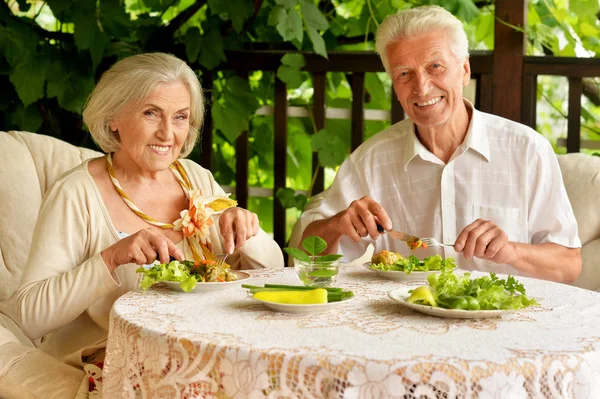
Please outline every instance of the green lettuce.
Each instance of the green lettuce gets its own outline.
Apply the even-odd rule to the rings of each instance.
[[[186,292],[192,291],[195,287],[198,281],[203,281],[201,275],[191,273],[195,262],[189,261],[184,261],[182,262],[175,260],[165,264],[155,264],[149,268],[140,267],[135,271],[144,274],[139,286],[144,290],[146,290],[159,281],[170,281],[179,282],[182,290]]]
[[[474,279],[470,278],[470,273],[465,273],[461,276],[454,273],[454,267],[447,267],[442,269],[440,274],[430,274],[427,279],[433,293],[436,302],[440,294],[446,294],[452,296],[470,296],[478,300],[481,310],[500,310],[519,309],[538,304],[535,299],[527,297],[524,286],[520,283],[512,276],[508,276],[506,280],[498,278],[495,273]]]

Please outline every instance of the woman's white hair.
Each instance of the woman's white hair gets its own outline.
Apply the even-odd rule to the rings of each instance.
[[[461,61],[465,59],[469,56],[468,47],[468,40],[462,22],[445,9],[439,6],[424,6],[411,9],[402,10],[395,14],[388,16],[379,27],[376,34],[376,49],[380,56],[386,72],[391,73],[387,56],[386,50],[389,44],[397,39],[405,39],[409,40],[417,36],[433,31],[442,30],[448,33],[453,42],[452,50]]]
[[[125,107],[130,105],[136,108],[142,106],[145,100],[159,83],[182,82],[189,90],[191,102],[190,107],[190,127],[188,135],[179,155],[180,159],[187,156],[195,146],[199,130],[202,125],[204,116],[204,102],[201,85],[195,72],[183,61],[173,55],[162,53],[147,53],[132,56],[119,61],[104,73],[87,100],[83,113],[83,119],[89,130],[94,140],[105,153],[114,152],[120,149],[121,143],[117,132],[113,132],[110,128],[110,123],[118,117]]]

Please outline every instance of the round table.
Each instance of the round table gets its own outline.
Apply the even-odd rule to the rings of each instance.
[[[185,293],[153,288],[145,292],[130,292],[118,299],[112,309],[104,375],[103,393],[105,398],[186,398],[209,397],[230,398],[287,397],[310,398],[398,398],[405,396],[435,398],[504,398],[549,397],[600,398],[600,294],[566,285],[526,278],[518,278],[541,305],[494,319],[452,319],[427,316],[404,307],[388,298],[387,292],[405,284],[376,278],[374,273],[359,266],[343,268],[335,285],[355,292],[355,299],[328,312],[306,315],[278,313],[249,298],[245,289],[235,288],[221,291]],[[251,271],[250,284],[277,283],[298,284],[293,269]],[[423,283],[406,283],[417,287]]]

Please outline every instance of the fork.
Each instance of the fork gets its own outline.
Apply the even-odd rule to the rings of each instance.
[[[225,262],[226,257],[227,259],[228,253],[221,253],[223,254],[219,254],[215,255],[214,261],[215,261],[217,266],[222,266]]]
[[[434,247],[438,246],[449,247],[454,247],[454,245],[449,244],[445,244],[441,243],[436,239],[432,237],[428,237],[426,238],[421,238],[421,242],[427,245],[428,246]]]

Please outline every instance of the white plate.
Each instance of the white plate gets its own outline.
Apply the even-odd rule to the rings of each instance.
[[[380,277],[391,280],[398,281],[426,281],[429,274],[436,273],[440,273],[440,271],[426,271],[428,272],[421,271],[414,271],[408,274],[403,271],[386,271],[374,269],[371,268],[371,262],[366,262],[362,266],[376,273]]]
[[[238,279],[234,281],[220,282],[198,282],[195,287],[192,291],[196,291],[200,292],[207,291],[214,291],[227,289],[240,286],[243,282],[251,277],[248,273],[240,271],[232,271],[232,273],[238,276]],[[155,284],[165,284],[169,288],[175,291],[185,292],[181,288],[179,282],[169,281],[160,281]]]
[[[469,319],[492,318],[500,317],[503,315],[516,312],[516,310],[472,310],[452,309],[448,309],[417,304],[408,302],[407,300],[410,295],[408,291],[417,287],[402,287],[388,292],[388,296],[393,300],[405,306],[423,313],[440,317]]]
[[[342,301],[325,303],[323,304],[284,304],[266,301],[258,299],[251,297],[250,298],[256,301],[260,302],[272,310],[279,312],[297,314],[309,314],[329,311],[339,307],[354,299],[354,296],[350,298]]]

